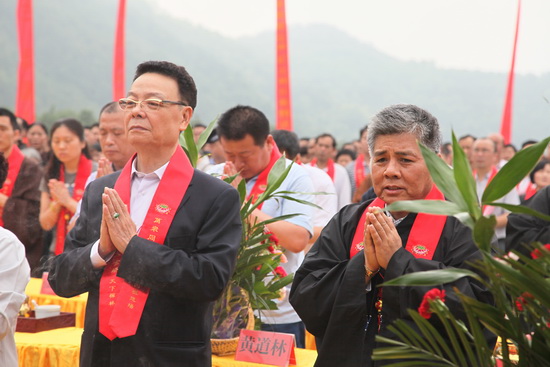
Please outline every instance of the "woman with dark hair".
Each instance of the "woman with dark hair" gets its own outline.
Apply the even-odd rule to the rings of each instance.
[[[49,160],[52,153],[48,141],[48,131],[47,127],[43,124],[38,122],[34,122],[29,128],[27,132],[27,138],[29,145],[40,153],[42,160],[42,166],[44,166]]]
[[[537,192],[550,184],[550,161],[546,160],[542,160],[536,165],[530,173],[529,176],[531,183],[527,188],[526,192],[524,196],[520,196],[521,202],[524,203],[529,199]]]
[[[78,202],[83,195],[86,181],[92,171],[93,167],[84,137],[84,129],[80,122],[74,119],[65,119],[56,122],[52,127],[50,144],[53,153],[46,165],[44,179],[41,185],[40,223],[43,229],[49,230],[55,227],[55,245],[54,250],[55,256],[63,251],[63,245],[69,220],[76,210]]]

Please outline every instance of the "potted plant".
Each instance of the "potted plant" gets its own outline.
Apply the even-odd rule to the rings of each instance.
[[[402,201],[390,205],[386,210],[402,210],[455,216],[472,229],[473,239],[482,253],[482,260],[475,265],[479,273],[461,269],[447,269],[413,273],[385,282],[383,286],[436,286],[467,276],[475,278],[490,290],[494,299],[494,304],[484,304],[457,291],[467,316],[467,323],[454,318],[445,305],[445,294],[435,290],[428,292],[418,310],[408,310],[420,333],[399,320],[389,327],[398,337],[395,341],[377,336],[377,341],[384,342],[387,346],[375,350],[372,358],[376,360],[392,360],[402,358],[411,358],[422,360],[415,365],[429,366],[493,366],[497,365],[550,366],[550,245],[532,244],[532,257],[514,253],[495,256],[491,251],[491,242],[496,222],[494,215],[483,216],[481,207],[485,205],[500,206],[512,212],[532,215],[546,220],[550,218],[526,207],[497,203],[499,199],[515,187],[518,182],[530,172],[550,142],[550,138],[517,153],[498,173],[484,191],[482,199],[478,202],[475,181],[469,164],[453,133],[453,168],[448,167],[436,154],[421,145],[422,153],[435,183],[449,201]],[[487,328],[502,341],[496,349],[486,343],[481,327]],[[431,316],[437,318],[448,336],[451,345],[445,345],[439,331],[428,320]],[[387,365],[403,366],[402,362]]]
[[[284,156],[275,163],[268,176],[267,188],[254,202],[246,199],[246,189],[244,179],[238,186],[241,204],[240,214],[243,227],[243,231],[234,274],[220,297],[215,303],[213,313],[214,321],[212,333],[213,354],[229,354],[235,352],[239,333],[242,328],[254,328],[255,322],[253,310],[269,310],[276,309],[276,304],[273,300],[282,296],[281,292],[284,287],[292,282],[293,274],[287,275],[280,264],[285,258],[283,253],[278,246],[278,240],[274,235],[266,230],[268,224],[289,218],[297,214],[277,217],[264,221],[253,221],[249,220],[251,213],[265,201],[274,198],[283,198],[296,201],[289,192],[277,191],[283,181],[289,173],[291,165],[287,166]],[[215,124],[213,120],[201,135],[197,143],[194,142],[191,129],[185,130],[180,137],[180,143],[186,152],[193,166],[198,162],[200,149],[205,143]],[[227,177],[226,181],[231,183],[236,177]]]

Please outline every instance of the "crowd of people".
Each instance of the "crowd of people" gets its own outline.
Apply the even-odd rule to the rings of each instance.
[[[5,181],[0,192],[0,255],[0,265],[20,263],[23,246],[30,269],[18,264],[18,272],[38,277],[47,270],[51,286],[58,295],[68,297],[89,292],[81,351],[81,366],[127,365],[170,366],[184,360],[194,366],[210,365],[211,308],[232,275],[242,232],[237,185],[244,180],[248,199],[265,192],[269,170],[284,155],[288,165],[295,161],[280,188],[296,199],[276,198],[264,202],[247,220],[262,221],[281,216],[285,219],[267,224],[267,230],[277,237],[287,260],[282,267],[296,278],[277,302],[278,310],[261,311],[262,329],[295,334],[297,347],[305,347],[305,328],[315,336],[319,355],[315,366],[370,366],[375,334],[394,338],[387,326],[398,318],[412,323],[406,309],[418,307],[426,288],[417,286],[406,292],[393,288],[381,290],[380,283],[407,273],[450,267],[467,268],[470,260],[480,257],[469,230],[455,218],[400,212],[385,214],[380,209],[396,201],[430,198],[445,200],[433,183],[416,141],[420,141],[452,166],[452,146],[442,142],[437,118],[415,105],[393,105],[381,111],[358,132],[357,140],[339,145],[328,131],[310,139],[285,130],[271,130],[267,117],[255,107],[239,105],[223,112],[202,150],[196,169],[192,167],[179,142],[180,132],[192,127],[196,142],[207,126],[190,124],[197,101],[197,88],[185,68],[171,63],[150,61],[139,65],[126,99],[107,103],[99,112],[98,123],[88,127],[71,118],[56,121],[50,128],[39,122],[28,124],[5,108],[0,108],[0,145]],[[518,151],[497,133],[485,137],[463,136],[458,140],[473,170],[479,197],[496,173]],[[515,249],[524,239],[541,240],[548,236],[536,229],[548,225],[524,216],[512,215],[500,207],[485,207],[484,215],[496,215],[495,254]],[[550,160],[543,159],[526,178],[500,201],[509,204],[525,203],[549,212]],[[458,319],[465,318],[453,289],[490,304],[487,288],[465,277],[443,287],[449,295],[447,304]],[[11,321],[22,297],[13,297],[8,304],[1,296],[0,314]],[[21,296],[24,278],[0,277],[2,286]],[[218,176],[236,176],[229,185]],[[512,231],[513,241],[507,238],[506,224]],[[13,331],[13,324],[0,324]],[[419,242],[428,248],[420,252]]]

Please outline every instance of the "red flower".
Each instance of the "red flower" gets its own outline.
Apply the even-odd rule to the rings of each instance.
[[[418,309],[419,314],[426,319],[430,318],[432,313],[430,310],[430,303],[439,298],[443,303],[445,300],[445,291],[437,288],[434,288],[427,292],[426,292],[420,305]]]
[[[531,256],[534,260],[535,259],[539,258],[545,255],[540,249],[536,249],[531,252]],[[550,251],[550,244],[545,244],[542,248],[547,250],[545,251]]]
[[[524,310],[523,305],[525,303],[526,303],[524,299],[522,297],[518,297],[515,302],[516,307],[518,311],[522,312]]]
[[[273,232],[270,231],[266,233],[270,236],[270,240],[276,245],[280,244],[279,243],[279,239],[278,238]]]
[[[515,304],[518,311],[523,311],[524,309],[523,305],[525,305],[527,304],[529,300],[533,300],[534,298],[534,296],[528,292],[523,292],[522,295],[516,298]]]
[[[274,269],[275,274],[276,274],[281,277],[286,277],[287,275],[287,274],[284,268],[280,266],[279,266]]]

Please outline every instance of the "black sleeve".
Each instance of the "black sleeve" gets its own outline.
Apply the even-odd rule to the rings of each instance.
[[[526,245],[536,241],[544,243],[550,243],[550,222],[528,215],[512,213],[508,216],[506,231],[506,251],[516,250],[519,252],[529,256],[530,250]],[[527,206],[546,215],[550,215],[550,186],[541,190],[527,202]]]
[[[366,205],[352,204],[341,210],[326,226],[296,273],[290,294],[290,302],[310,332],[316,336],[323,336],[329,320],[332,316],[334,303],[341,292],[346,292],[349,302],[361,309],[365,309],[365,279],[364,256],[355,256],[350,261],[349,254],[351,244],[360,215]]]

